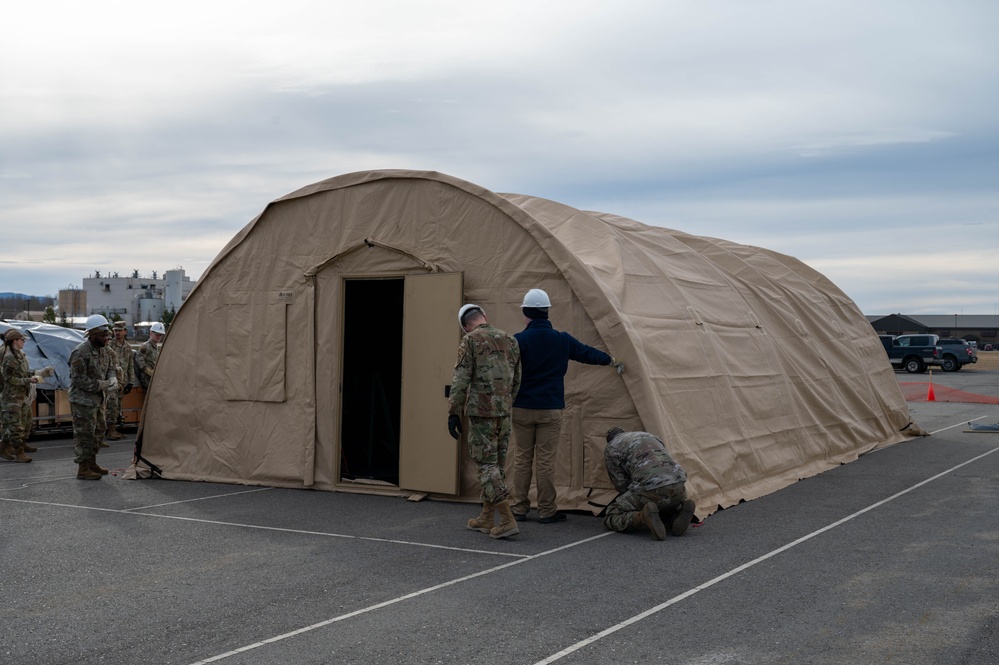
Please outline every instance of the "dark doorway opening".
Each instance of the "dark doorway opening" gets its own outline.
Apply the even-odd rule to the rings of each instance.
[[[351,279],[345,281],[340,450],[340,479],[348,481],[375,481],[399,485],[399,447],[400,433],[404,278],[392,279]]]

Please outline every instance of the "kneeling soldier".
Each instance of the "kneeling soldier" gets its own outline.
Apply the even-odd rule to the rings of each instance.
[[[607,445],[604,452],[605,463],[611,482],[621,494],[607,507],[604,523],[609,530],[624,531],[648,528],[657,540],[664,540],[668,524],[673,536],[682,536],[686,531],[694,514],[695,503],[687,498],[685,487],[686,473],[671,457],[661,439],[647,432],[626,432],[616,426],[606,433]]]

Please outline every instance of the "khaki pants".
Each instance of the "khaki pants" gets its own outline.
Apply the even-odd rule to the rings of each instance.
[[[562,411],[557,409],[549,410],[515,408],[513,410],[513,433],[514,463],[511,493],[513,513],[526,514],[531,506],[528,494],[532,479],[532,467],[536,464],[537,498],[539,517],[548,517],[556,513],[555,460],[561,432]]]

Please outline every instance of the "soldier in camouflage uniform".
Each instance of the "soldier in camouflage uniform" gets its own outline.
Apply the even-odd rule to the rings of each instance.
[[[4,346],[0,352],[0,375],[2,382],[0,389],[0,417],[3,429],[3,445],[0,449],[0,457],[15,462],[29,463],[33,460],[25,454],[26,440],[31,423],[29,395],[31,385],[39,382],[39,377],[31,372],[28,360],[22,350],[25,342],[24,335],[18,330],[12,328],[3,335]]]
[[[512,404],[520,385],[521,375],[519,347],[514,337],[490,325],[483,310],[479,306],[469,304],[462,307],[459,313],[459,323],[466,333],[460,344],[449,399],[448,431],[457,440],[462,432],[461,414],[467,415],[469,423],[468,442],[471,457],[477,466],[483,501],[482,514],[468,522],[469,529],[487,533],[494,538],[503,538],[519,533],[508,499],[509,492],[505,482],[504,471],[511,430]],[[494,526],[494,512],[500,514],[500,524]]]
[[[165,332],[165,328],[162,323],[156,322],[150,327],[149,338],[139,349],[136,353],[136,361],[138,365],[137,373],[143,389],[148,389],[151,380],[158,360],[159,352],[159,344]]]
[[[96,458],[105,430],[105,403],[107,390],[117,389],[117,363],[113,352],[106,347],[109,336],[107,319],[100,315],[93,315],[87,319],[86,340],[76,347],[70,357],[71,386],[69,392],[69,400],[72,412],[75,447],[73,460],[79,465],[77,479],[98,480],[109,471],[97,464]]]
[[[695,503],[687,498],[685,487],[687,474],[671,457],[661,439],[646,432],[626,432],[616,426],[606,433],[607,444],[604,453],[605,465],[612,484],[621,494],[607,507],[604,523],[609,530],[625,531],[648,528],[657,540],[665,539],[667,523],[673,535],[680,536],[686,532],[694,512]]]
[[[108,391],[106,422],[108,440],[120,440],[126,436],[118,431],[117,427],[121,414],[121,406],[123,397],[131,391],[135,382],[134,353],[131,346],[126,340],[127,329],[124,321],[116,321],[113,326],[114,337],[107,347],[113,352],[118,364],[119,370],[117,375],[118,387]]]

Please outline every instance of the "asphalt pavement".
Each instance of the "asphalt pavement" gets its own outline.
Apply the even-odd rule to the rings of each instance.
[[[762,498],[717,512],[683,537],[657,542],[646,533],[617,534],[605,531],[599,518],[577,512],[558,524],[523,523],[516,538],[498,541],[463,527],[476,505],[352,494],[157,480],[77,481],[69,438],[41,439],[33,464],[0,463],[0,613],[0,663],[40,665],[107,663],[181,664],[474,663],[528,664],[661,663],[733,665],[880,663],[993,665],[999,659],[999,433],[965,433],[968,422],[999,423],[999,405],[925,402],[910,404],[913,419],[933,435],[890,447]],[[934,384],[999,396],[999,371],[964,370],[951,374],[933,373]],[[131,456],[131,438],[103,451],[98,461],[115,470],[125,469]],[[900,372],[899,381],[921,380]]]

